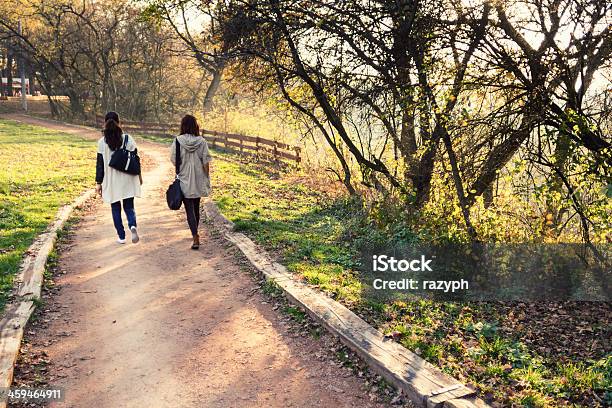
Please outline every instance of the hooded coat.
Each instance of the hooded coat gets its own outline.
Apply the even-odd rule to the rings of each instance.
[[[181,189],[185,198],[196,198],[209,195],[211,188],[209,179],[204,172],[204,166],[212,160],[208,148],[206,141],[203,137],[189,134],[184,134],[177,137],[171,146],[171,153],[170,157],[173,164],[175,164],[176,156],[176,140],[180,145],[180,169],[178,175],[180,181]]]

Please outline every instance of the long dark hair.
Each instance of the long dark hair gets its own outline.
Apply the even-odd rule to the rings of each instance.
[[[119,126],[119,115],[115,112],[111,111],[105,114],[105,123],[103,131],[105,140],[110,149],[114,151],[118,149],[122,146],[123,140],[122,136],[123,134],[122,130]]]
[[[180,134],[189,134],[198,136],[200,134],[200,130],[197,121],[195,117],[191,115],[186,115],[181,119]]]

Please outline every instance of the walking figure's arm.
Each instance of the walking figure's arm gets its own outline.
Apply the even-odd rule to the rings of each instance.
[[[176,153],[176,140],[172,142],[170,150],[171,150],[170,155],[170,159],[173,164],[177,164],[175,163],[176,159],[175,157]]]
[[[210,162],[212,161],[212,157],[210,154],[206,141],[204,141],[204,146],[202,150],[202,157],[201,157],[204,173],[206,177],[209,177],[210,169]]]
[[[104,162],[103,155],[99,153],[97,154],[96,169],[96,174],[95,178],[96,184],[96,190],[97,194],[101,194],[101,185],[103,181],[104,177]]]

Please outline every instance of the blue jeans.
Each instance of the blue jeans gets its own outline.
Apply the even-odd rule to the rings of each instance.
[[[118,201],[111,204],[112,215],[115,228],[120,239],[125,239],[125,232],[124,227],[122,222],[121,209],[121,201]],[[123,199],[123,209],[126,215],[128,223],[129,228],[136,227],[136,215],[134,207],[134,198]]]

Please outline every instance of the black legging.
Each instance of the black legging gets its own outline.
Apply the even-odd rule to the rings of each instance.
[[[186,213],[188,224],[193,237],[198,234],[198,229],[200,218],[200,197],[196,198],[183,198],[183,202]]]

